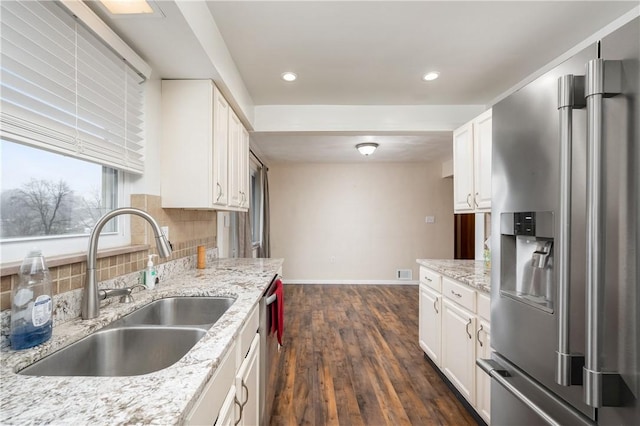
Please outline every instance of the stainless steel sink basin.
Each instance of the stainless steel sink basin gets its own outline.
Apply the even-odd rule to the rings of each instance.
[[[150,373],[170,366],[179,360],[203,337],[207,330],[225,313],[236,299],[228,297],[173,297],[157,300],[140,308],[81,340],[50,355],[22,370],[17,374],[37,376],[132,376]]]
[[[18,374],[36,376],[132,376],[145,374],[165,368],[175,363],[191,349],[207,331],[199,328],[145,327],[130,327],[126,328],[113,328],[98,331],[20,371]]]
[[[196,326],[203,327],[207,329],[219,319],[236,300],[230,297],[172,297],[158,300],[146,305],[124,317],[114,322],[110,327],[118,327],[136,325],[190,326]]]

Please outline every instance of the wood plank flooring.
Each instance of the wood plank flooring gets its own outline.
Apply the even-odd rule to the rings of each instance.
[[[340,285],[285,285],[285,329],[274,403],[270,424],[275,425],[476,425],[475,421],[424,358],[418,343],[418,286]]]

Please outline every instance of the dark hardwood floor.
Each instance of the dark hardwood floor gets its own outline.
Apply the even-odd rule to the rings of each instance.
[[[418,343],[418,286],[320,285],[285,285],[285,329],[274,403],[270,425],[476,425],[475,421],[424,358]]]

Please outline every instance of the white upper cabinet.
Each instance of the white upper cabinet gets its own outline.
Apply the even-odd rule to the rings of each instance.
[[[235,115],[230,109],[228,102],[220,93],[214,85],[214,101],[213,110],[214,130],[213,149],[214,153],[213,164],[213,170],[215,189],[213,204],[219,207],[223,207],[227,205],[229,201],[228,184],[228,162],[229,140],[230,132],[229,125],[230,117]]]
[[[455,130],[453,134],[454,178],[454,209],[456,213],[487,212],[491,211],[491,156],[492,134],[492,111],[488,110],[468,123]]]
[[[242,148],[243,141],[242,139],[243,135],[241,131],[242,125],[235,113],[232,110],[229,115],[229,135],[228,139],[229,145],[229,150],[228,152],[229,158],[228,181],[229,205],[233,207],[241,207],[242,198],[241,193],[241,175],[240,158],[244,150]]]
[[[228,103],[211,80],[162,80],[161,190],[162,200],[162,207],[227,210],[247,210],[249,200],[243,194],[243,185],[248,179],[248,168],[243,165],[248,162],[248,146],[244,147],[246,133],[246,141],[248,145],[248,134]]]

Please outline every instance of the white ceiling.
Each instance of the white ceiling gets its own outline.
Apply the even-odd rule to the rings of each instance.
[[[637,5],[636,1],[324,1],[207,1],[208,7],[255,105],[486,105],[530,75]],[[153,67],[154,74],[163,78],[215,78],[215,68],[205,56],[201,46],[173,1],[156,1],[166,18],[111,18],[93,3],[92,8]],[[251,134],[253,144],[267,162],[288,161],[361,161],[353,147],[372,133],[256,133]],[[435,132],[415,134],[401,133],[375,136],[382,147],[366,161],[430,161],[451,157],[451,132]],[[294,83],[286,83],[279,79],[283,71],[295,71],[300,78]],[[422,82],[421,75],[430,70],[438,70],[442,76],[433,82]]]

